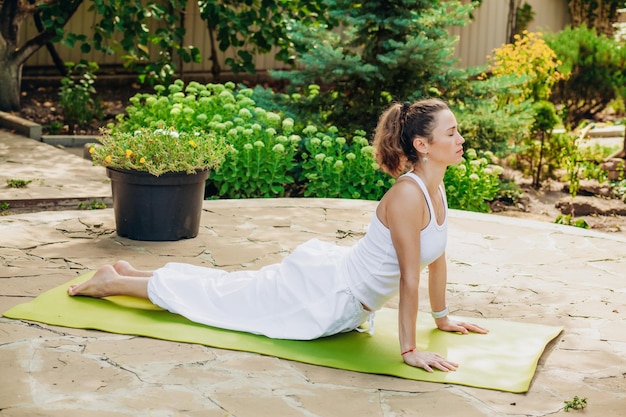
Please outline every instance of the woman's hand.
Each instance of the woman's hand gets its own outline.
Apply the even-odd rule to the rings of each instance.
[[[489,330],[478,325],[470,323],[451,320],[448,316],[435,320],[437,326],[440,330],[444,331],[453,332],[457,332],[463,334],[468,334],[469,332],[473,332],[481,334],[487,334]]]
[[[405,353],[402,357],[405,363],[415,367],[422,368],[431,374],[434,368],[438,369],[444,372],[454,371],[459,367],[456,363],[449,361],[437,353],[417,351],[418,350],[412,350],[412,351]]]

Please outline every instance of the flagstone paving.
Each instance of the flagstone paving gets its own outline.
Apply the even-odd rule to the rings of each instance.
[[[541,359],[528,393],[516,394],[454,385],[427,383],[320,367],[248,353],[86,330],[71,329],[0,318],[0,416],[308,416],[521,416],[578,415],[620,417],[626,407],[626,243],[625,237],[547,223],[453,210],[450,214],[448,303],[453,314],[564,326],[564,332],[550,344]],[[228,269],[255,268],[278,261],[298,244],[314,237],[350,246],[364,233],[377,202],[324,199],[205,200],[199,237],[177,242],[139,242],[116,236],[112,209],[42,211],[0,216],[0,313],[103,264],[126,258],[140,267],[153,268],[173,260]],[[37,179],[24,190],[0,187],[0,203],[7,200],[111,198],[104,171],[74,155],[0,130],[0,183],[17,175]],[[564,402],[576,396],[587,399],[587,409],[564,411]],[[420,305],[427,312],[426,282],[423,278]],[[387,305],[397,307],[397,299]]]

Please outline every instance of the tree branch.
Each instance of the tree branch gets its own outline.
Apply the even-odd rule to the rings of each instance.
[[[55,35],[47,31],[45,32],[41,32],[37,35],[29,40],[21,47],[17,51],[15,55],[15,59],[19,64],[23,64],[38,50],[51,40]]]
[[[15,56],[16,61],[20,64],[24,63],[38,50],[43,47],[53,39],[56,34],[53,28],[42,31],[32,38],[28,40],[25,44],[18,49]],[[82,3],[82,0],[76,0],[72,2],[70,8],[66,3],[65,6],[63,16],[65,22],[68,22]],[[53,4],[59,0],[47,0],[39,4]],[[33,7],[36,13],[38,10],[35,4],[31,2],[31,7]]]

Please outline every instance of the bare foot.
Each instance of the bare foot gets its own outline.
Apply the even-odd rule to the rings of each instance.
[[[69,286],[68,293],[71,296],[79,295],[100,298],[112,295],[116,295],[110,290],[111,283],[121,277],[112,265],[106,265],[97,270],[95,274],[87,281],[77,284]]]
[[[139,270],[133,267],[129,262],[122,260],[116,262],[113,266],[114,270],[120,275],[136,277],[149,277],[153,275],[152,271],[147,271]]]

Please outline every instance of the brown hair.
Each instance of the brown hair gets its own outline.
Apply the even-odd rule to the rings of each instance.
[[[377,161],[383,170],[396,177],[402,174],[408,167],[418,162],[419,155],[412,142],[416,136],[426,138],[430,143],[433,139],[432,134],[435,127],[435,117],[438,112],[449,109],[448,105],[443,101],[438,99],[428,99],[412,103],[394,103],[382,113],[375,130],[373,144]]]

